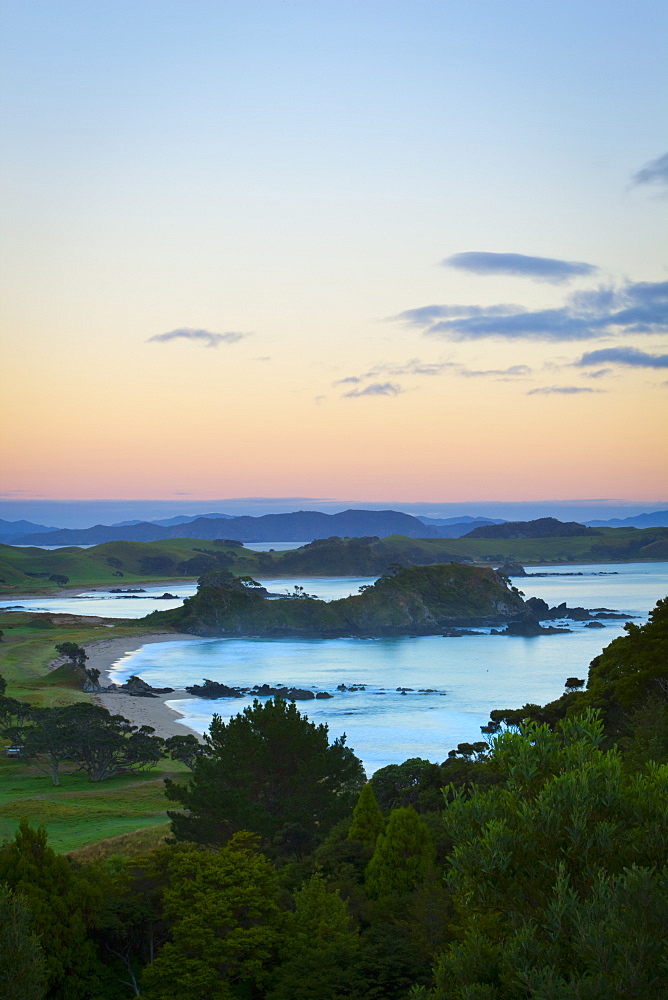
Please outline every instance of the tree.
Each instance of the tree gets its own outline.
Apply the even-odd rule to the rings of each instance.
[[[73,642],[68,641],[56,645],[56,649],[60,656],[67,658],[75,666],[83,668],[85,663],[88,658],[84,648]]]
[[[86,703],[79,703],[59,710],[65,723],[69,727],[68,748],[68,757],[87,773],[91,782],[103,781],[125,770],[143,770],[153,767],[162,758],[163,740],[154,736],[154,728],[147,726],[135,727],[121,715],[112,715],[103,707]]]
[[[69,582],[69,578],[65,575],[61,574],[51,574],[48,579],[60,586],[65,586]]]
[[[315,873],[295,896],[295,910],[287,915],[281,951],[283,961],[274,976],[274,986],[267,995],[268,1000],[337,1000],[341,995],[341,982],[346,970],[353,962],[358,949],[359,937],[352,924],[346,904],[337,893],[330,890],[322,873]]]
[[[0,955],[2,959],[0,963],[0,1000],[42,1000],[45,994],[44,973],[44,962],[38,938],[32,931],[29,910],[25,897],[10,890],[7,885],[0,884]]]
[[[423,772],[432,766],[429,760],[418,758],[411,758],[400,764],[392,764],[378,770],[373,775],[370,782],[372,786],[379,805],[382,809],[390,809],[396,806],[412,804],[418,797],[418,791]]]
[[[266,969],[276,950],[280,915],[277,900],[278,889],[276,873],[266,857],[258,852],[258,839],[247,833],[239,833],[217,852],[198,849],[193,844],[175,845],[168,862],[168,883],[164,893],[164,912],[171,926],[171,939],[161,949],[152,965],[145,968],[141,980],[142,997],[152,1000],[229,1000],[234,997],[250,996],[252,988],[266,980]]]
[[[187,786],[166,780],[166,796],[186,809],[187,813],[169,812],[176,839],[206,844],[224,844],[237,830],[250,830],[271,841],[286,824],[299,824],[312,836],[321,838],[340,819],[349,813],[364,779],[363,765],[345,744],[345,735],[329,745],[327,725],[314,725],[298,712],[294,704],[275,698],[263,704],[258,700],[226,724],[216,715],[205,738],[207,753],[194,762],[193,776]]]
[[[48,1000],[88,1000],[96,983],[99,967],[94,944],[88,933],[95,923],[101,904],[101,894],[91,881],[73,870],[65,856],[55,854],[47,845],[47,835],[44,826],[35,830],[23,819],[13,840],[4,842],[0,848],[0,881],[24,897],[30,912],[33,932],[40,937],[45,967]]]
[[[353,811],[352,820],[348,833],[348,840],[359,840],[371,847],[375,846],[378,836],[384,830],[385,822],[374,794],[372,783],[366,783],[362,788],[357,802]]]
[[[365,887],[369,896],[378,899],[396,893],[409,893],[426,878],[427,873],[434,863],[435,853],[429,829],[412,807],[401,807],[391,811],[385,831],[379,835],[374,853],[367,867],[365,875]]]
[[[164,747],[167,753],[174,759],[183,763],[192,770],[198,758],[206,752],[206,749],[195,736],[191,734],[185,735],[177,735],[167,738],[164,743]]]
[[[448,879],[458,913],[454,942],[448,946],[436,970],[435,1000],[519,997],[536,1000],[599,1000],[610,995],[637,998],[668,996],[668,943],[660,928],[668,913],[668,868],[668,766],[649,766],[647,775],[625,775],[618,751],[602,751],[603,725],[592,711],[584,716],[565,720],[560,732],[552,732],[546,724],[525,724],[518,733],[506,732],[493,741],[493,758],[506,782],[485,792],[460,790],[443,815],[454,846],[448,860]]]
[[[5,730],[5,735],[15,744],[22,748],[22,756],[40,769],[51,775],[54,787],[60,785],[59,766],[62,761],[70,759],[72,734],[66,712],[61,709],[30,709],[29,716],[21,723]]]

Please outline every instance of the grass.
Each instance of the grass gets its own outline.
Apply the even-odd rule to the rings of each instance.
[[[103,782],[91,783],[86,774],[61,767],[61,786],[53,786],[50,776],[27,762],[4,756],[4,743],[0,740],[0,839],[12,837],[22,817],[34,825],[45,824],[51,846],[58,852],[93,850],[98,843],[115,844],[114,852],[136,851],[143,838],[158,842],[168,830],[163,778],[187,774],[186,766],[165,758],[153,770],[115,777]],[[122,624],[108,628],[74,616],[34,615],[24,612],[11,612],[2,616],[3,640],[0,644],[0,672],[7,682],[7,695],[40,707],[51,708],[91,699],[79,688],[79,680],[67,665],[50,672],[47,665],[58,655],[54,645],[71,640],[80,645],[100,639],[142,635],[138,628]],[[160,829],[161,834],[143,832]]]
[[[69,773],[63,767],[60,786],[54,786],[49,776],[38,771],[35,767],[16,760],[3,758],[0,762],[0,839],[11,838],[21,819],[25,818],[34,826],[42,824],[47,828],[50,846],[63,853],[85,849],[91,850],[102,841],[118,841],[114,853],[122,853],[123,846],[136,846],[145,830],[161,828],[161,838],[168,830],[166,810],[169,804],[164,794],[163,778],[188,773],[184,766],[170,760],[161,761],[157,767],[147,772],[116,777],[100,783],[91,783],[83,772]]]

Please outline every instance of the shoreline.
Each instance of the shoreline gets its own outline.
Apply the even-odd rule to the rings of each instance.
[[[176,735],[195,735],[200,742],[203,736],[179,720],[178,712],[168,706],[167,702],[176,698],[183,700],[196,700],[184,689],[175,689],[172,693],[160,695],[152,698],[138,697],[121,692],[92,694],[93,701],[114,714],[121,714],[134,726],[150,725],[155,731],[155,735],[165,738]],[[142,636],[122,638],[115,637],[86,644],[85,648],[88,657],[87,666],[100,670],[100,681],[105,686],[114,684],[111,674],[114,663],[124,655],[150,643],[177,641],[193,641],[199,638],[186,633],[154,632]]]

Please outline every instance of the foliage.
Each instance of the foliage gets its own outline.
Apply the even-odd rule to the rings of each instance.
[[[33,710],[24,724],[8,731],[11,738],[23,745],[25,756],[38,764],[42,762],[52,776],[54,785],[59,784],[58,771],[59,762],[65,760],[73,762],[88,774],[90,782],[102,781],[128,769],[144,769],[155,765],[162,755],[163,741],[152,735],[154,730],[148,726],[135,727],[120,715],[113,716],[101,706],[83,703],[60,708]]]
[[[359,840],[370,847],[374,847],[378,837],[385,827],[385,822],[375,796],[372,784],[367,782],[362,788],[357,802],[353,811],[351,824],[348,833],[348,840]]]
[[[559,734],[544,725],[529,724],[495,738],[493,756],[506,783],[486,792],[458,793],[443,816],[455,845],[449,859],[449,881],[459,913],[458,940],[448,947],[437,967],[434,997],[440,1000],[513,997],[596,1000],[611,993],[630,997],[663,996],[668,989],[668,951],[656,928],[666,914],[666,874],[660,870],[668,850],[668,767],[651,766],[647,775],[625,775],[618,752],[602,752],[603,729],[600,720],[591,714],[565,721]]]
[[[614,639],[590,665],[587,691],[582,697],[582,705],[605,708],[612,704],[627,710],[637,706],[649,694],[666,697],[668,693],[668,597],[659,601],[649,614],[649,621],[641,627],[629,622],[624,627],[627,635]]]
[[[205,748],[193,734],[171,736],[164,741],[164,750],[174,759],[183,763],[192,770],[198,758],[205,753]]]
[[[207,754],[195,761],[193,774],[187,786],[167,780],[167,797],[187,809],[187,813],[170,812],[174,834],[177,839],[207,844],[225,843],[235,831],[246,829],[272,840],[286,823],[298,823],[311,835],[321,838],[336,821],[348,813],[364,779],[362,764],[345,744],[345,736],[329,744],[327,726],[314,724],[298,712],[294,704],[275,698],[263,704],[257,701],[226,723],[216,715],[206,736]]]
[[[67,641],[56,645],[56,649],[60,656],[64,657],[70,660],[74,665],[83,667],[85,662],[88,658],[84,648],[73,642]]]
[[[412,807],[400,807],[391,812],[384,832],[378,836],[376,847],[365,873],[365,888],[370,897],[378,899],[397,893],[404,894],[410,892],[425,879],[429,869],[433,864],[435,852],[429,829]]]
[[[0,1000],[42,1000],[45,994],[44,975],[44,962],[39,940],[31,928],[30,914],[25,897],[10,890],[6,884],[0,884]]]
[[[40,936],[49,1000],[87,1000],[99,972],[95,946],[88,933],[95,923],[101,906],[100,893],[91,881],[73,870],[65,857],[56,854],[47,845],[46,830],[42,827],[36,830],[22,820],[13,841],[5,841],[0,848],[0,880],[24,897],[29,908],[33,932]]]
[[[281,952],[282,963],[273,978],[274,984],[267,996],[267,1000],[339,1000],[346,971],[354,960],[359,944],[358,934],[352,927],[348,908],[337,893],[330,890],[322,874],[316,872],[295,896],[295,910],[287,915]]]
[[[170,927],[170,939],[161,949],[152,965],[145,968],[141,981],[142,995],[151,1000],[222,1000],[244,996],[246,987],[265,982],[267,965],[274,955],[278,940],[279,913],[276,875],[268,860],[257,850],[257,839],[246,833],[239,833],[217,852],[200,850],[192,845],[178,845],[171,851],[167,864],[167,885],[164,891],[164,912]]]
[[[411,758],[398,765],[394,764],[378,769],[373,775],[370,782],[379,805],[381,809],[390,809],[400,805],[415,804],[422,775],[431,765],[430,761],[419,758]]]

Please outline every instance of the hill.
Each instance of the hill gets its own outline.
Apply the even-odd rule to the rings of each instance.
[[[384,576],[357,595],[330,602],[299,596],[271,600],[250,583],[242,581],[223,570],[208,574],[200,580],[197,594],[172,611],[153,613],[142,620],[142,626],[168,627],[203,636],[361,636],[375,637],[388,635],[435,634],[450,626],[497,624],[526,615],[524,603],[518,592],[510,588],[506,580],[490,569],[450,564],[402,569],[392,576]]]
[[[493,564],[514,563],[530,565],[668,560],[668,528],[642,529],[600,529],[597,536],[497,539],[476,538],[424,539],[401,536],[321,539],[283,552],[255,552],[234,541],[197,539],[174,539],[149,543],[117,541],[87,548],[67,547],[54,550],[0,544],[0,594],[49,593],[66,585],[72,587],[119,586],[175,579],[193,579],[220,567],[237,574],[266,578],[298,576],[378,576],[397,566],[418,566],[449,562]]]
[[[591,535],[595,535],[599,533],[596,529],[585,526],[577,522],[562,522],[553,518],[542,518],[524,522],[508,522],[503,524],[485,525],[475,527],[464,536],[470,538],[508,539],[531,538],[548,538],[557,537],[561,538]]]
[[[608,527],[635,527],[639,528],[652,527],[668,527],[668,510],[660,510],[622,518],[614,518],[607,520],[591,520],[586,522],[587,525],[595,527],[601,526]]]
[[[124,525],[98,525],[85,529],[65,529],[23,536],[24,544],[47,545],[90,545],[119,540],[147,542],[176,538],[193,538],[211,540],[223,537],[250,542],[273,541],[294,541],[298,543],[333,536],[348,537],[374,535],[385,537],[396,534],[420,538],[440,536],[437,529],[426,525],[411,515],[391,510],[374,511],[350,509],[336,514],[327,514],[316,511],[300,511],[292,513],[220,518],[204,515],[183,523],[168,525],[146,522]]]

